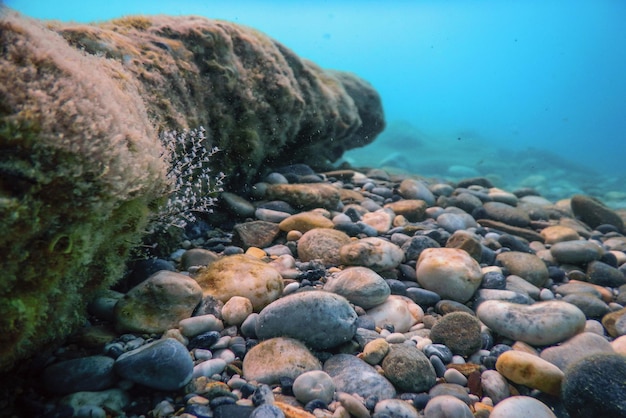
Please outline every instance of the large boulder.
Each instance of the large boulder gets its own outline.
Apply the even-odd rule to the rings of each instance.
[[[98,290],[109,287],[120,278],[129,249],[139,240],[152,211],[171,189],[159,134],[165,131],[205,127],[208,146],[222,149],[213,166],[225,173],[231,185],[244,184],[263,171],[261,167],[278,160],[283,164],[305,161],[312,166],[337,159],[344,150],[370,143],[384,127],[380,98],[370,85],[354,75],[327,71],[297,57],[292,51],[257,31],[226,22],[194,17],[128,17],[92,25],[38,21],[25,18],[3,8],[0,12],[0,245],[4,261],[0,286],[0,372],[52,342],[66,336],[84,321],[86,304]]]

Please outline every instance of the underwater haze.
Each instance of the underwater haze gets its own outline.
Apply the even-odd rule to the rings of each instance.
[[[388,127],[372,145],[346,153],[344,159],[354,165],[380,166],[446,179],[485,175],[502,187],[532,187],[554,200],[581,192],[599,197],[613,207],[626,207],[626,0],[531,0],[297,1],[212,1],[208,0],[87,2],[81,1],[5,0],[6,5],[32,17],[86,22],[104,20],[130,14],[192,14],[232,21],[259,29],[322,67],[354,72],[369,81],[381,93]]]

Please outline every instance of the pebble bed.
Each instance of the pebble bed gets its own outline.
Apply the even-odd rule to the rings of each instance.
[[[319,174],[300,164],[273,172],[246,197],[225,192],[219,201],[233,228],[193,228],[170,258],[139,261],[118,288],[101,293],[89,306],[90,322],[62,346],[31,361],[29,374],[17,382],[12,416],[91,417],[278,418],[282,417],[393,418],[626,417],[626,242],[622,217],[585,195],[551,203],[529,188],[510,192],[496,188],[484,177],[447,184],[391,175],[381,170],[342,170]]]

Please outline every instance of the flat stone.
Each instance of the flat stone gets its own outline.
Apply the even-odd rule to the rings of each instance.
[[[364,214],[362,218],[362,222],[370,226],[376,230],[380,234],[384,234],[388,232],[392,225],[393,220],[395,216],[392,210],[386,209],[380,209],[373,212],[368,212]]]
[[[511,274],[521,277],[537,287],[541,287],[545,284],[549,277],[548,269],[543,261],[537,255],[515,251],[499,253],[496,258],[497,262],[502,264],[509,272]]]
[[[268,185],[265,197],[267,199],[284,200],[294,207],[307,210],[317,208],[324,208],[330,210],[336,209],[340,199],[339,191],[334,187],[328,184],[322,183],[310,183],[306,184],[276,184]]]
[[[591,241],[580,240],[576,241],[565,241],[554,244],[550,249],[550,253],[558,262],[566,264],[582,265],[601,258],[604,251],[599,245]]]
[[[383,360],[381,365],[384,371],[385,376],[400,392],[410,392],[417,393],[429,390],[436,382],[436,373],[429,359],[416,347],[412,345],[402,344],[392,344],[389,352]]]
[[[303,343],[291,338],[278,337],[261,342],[249,350],[243,360],[243,377],[249,381],[256,381],[260,383],[271,384],[278,384],[281,377],[288,377],[294,379],[304,372],[315,370],[321,370],[321,364],[317,358],[313,355]]]
[[[161,333],[171,328],[176,328],[181,319],[189,318],[202,298],[202,289],[194,279],[182,274],[165,270],[161,270],[133,288],[116,304],[114,312],[116,330],[120,332]]]
[[[433,343],[440,343],[445,345],[455,354],[463,356],[469,356],[481,348],[482,342],[480,321],[474,316],[464,312],[454,312],[443,316],[431,329],[430,336]]]
[[[341,263],[345,265],[367,267],[375,271],[381,271],[390,270],[397,267],[402,261],[404,257],[403,251],[396,245],[384,239],[376,237],[368,237],[352,242],[348,243],[341,247],[339,253]]]
[[[377,327],[383,327],[386,325],[393,325],[395,332],[407,332],[412,326],[421,321],[424,315],[422,308],[407,297],[399,295],[390,295],[383,303],[368,310],[367,313],[375,322]]]
[[[413,199],[422,200],[426,202],[428,206],[432,206],[435,202],[435,198],[424,182],[414,179],[404,179],[400,184],[398,188],[398,192],[403,198],[408,199]]]
[[[337,354],[329,358],[324,364],[323,370],[331,376],[335,384],[336,391],[351,394],[357,394],[363,398],[375,397],[380,400],[389,399],[395,397],[396,391],[393,386],[385,377],[378,373],[376,369],[362,360],[350,354]]]
[[[281,230],[277,224],[260,220],[247,222],[235,225],[233,229],[234,233],[234,242],[244,248],[255,247],[261,248],[270,246],[278,236]]]
[[[490,413],[489,418],[557,418],[556,416],[549,407],[540,401],[530,396],[513,396],[498,403]],[[591,415],[586,416],[591,418]]]
[[[225,303],[233,296],[240,296],[248,298],[252,304],[255,312],[259,311],[264,307],[281,296],[283,289],[283,278],[276,269],[264,262],[252,256],[238,254],[224,257],[204,269],[200,270],[194,278],[200,286],[205,296],[211,296]]]
[[[277,300],[266,307],[260,312],[256,322],[256,334],[259,339],[266,339],[281,336],[291,337],[303,342],[315,350],[322,350],[334,347],[351,340],[356,331],[356,322],[357,314],[344,297],[325,291],[312,290],[291,294]]]
[[[523,238],[530,242],[534,241],[543,242],[544,240],[542,236],[538,233],[532,230],[526,228],[513,226],[509,225],[505,223],[490,219],[480,219],[475,222],[484,227],[493,228],[508,234]]]
[[[83,391],[98,391],[108,389],[117,381],[114,371],[114,360],[106,356],[98,355],[67,360],[55,363],[45,368],[42,377],[43,388],[48,391],[55,394],[65,394]]]
[[[469,300],[480,285],[482,278],[482,272],[479,264],[465,251],[454,248],[426,248],[421,254],[416,265],[416,273],[419,284],[426,289],[436,292],[443,299],[449,299],[463,303]]]
[[[224,321],[227,325],[233,325],[240,326],[245,320],[253,311],[253,306],[251,302],[248,298],[240,296],[233,296],[226,302],[222,308],[221,314]]]
[[[311,211],[307,212],[302,212],[290,216],[279,223],[279,229],[285,232],[294,231],[298,231],[303,233],[318,228],[333,228],[334,224],[331,219],[316,211]]]
[[[206,266],[219,259],[219,255],[212,251],[200,248],[194,248],[184,252],[181,258],[181,270],[186,271],[193,266]]]
[[[340,264],[340,249],[351,242],[350,237],[342,231],[324,228],[317,228],[305,232],[298,241],[298,257],[303,261],[321,260],[327,266],[336,266]]]
[[[480,262],[482,255],[482,247],[481,242],[477,235],[467,231],[463,230],[458,230],[453,233],[447,241],[445,247],[448,248],[455,248],[463,250],[467,252],[473,258],[477,261]]]
[[[526,212],[516,207],[500,202],[487,202],[483,204],[480,214],[480,218],[486,218],[505,223],[505,224],[517,227],[527,227],[530,223],[530,217]]]
[[[541,351],[540,356],[543,359],[555,365],[564,372],[568,366],[589,355],[602,353],[609,354],[614,353],[612,346],[603,336],[590,332],[583,332],[556,346],[549,347]]]
[[[587,270],[586,272],[590,283],[605,287],[611,287],[615,288],[626,284],[626,275],[620,270],[600,261],[591,261],[587,266]]]
[[[474,418],[474,416],[466,403],[453,396],[447,395],[442,395],[431,399],[427,404],[424,410],[424,418]]]
[[[142,346],[135,350],[127,352],[118,357],[114,366],[116,373],[125,379],[158,390],[168,391],[180,389],[190,381],[193,373],[193,361],[186,347],[177,340],[170,338],[165,338]]]
[[[583,358],[566,369],[562,387],[562,401],[571,418],[606,417],[626,417],[626,399],[624,395],[626,391],[626,357],[618,354],[594,354]]]
[[[522,305],[503,301],[489,300],[480,304],[476,311],[478,318],[487,326],[496,333],[509,338],[525,342],[532,345],[545,346],[559,343],[583,331],[586,319],[582,311],[573,305],[562,301],[551,301],[537,302],[531,305]]]
[[[390,294],[390,289],[386,281],[374,271],[367,267],[349,267],[339,272],[332,274],[327,280],[323,289],[338,294],[344,297],[352,303],[365,309],[369,309],[385,302]]]
[[[599,319],[610,312],[609,306],[599,298],[589,293],[573,293],[563,297],[562,300],[576,306],[584,313],[587,318]]]
[[[561,386],[563,378],[563,371],[553,364],[539,357],[539,356],[516,350],[510,350],[501,354],[496,361],[496,370],[508,379],[516,383],[521,384],[554,396],[560,396]]]
[[[384,207],[392,210],[396,215],[400,215],[405,217],[409,222],[418,222],[424,220],[425,211],[427,208],[427,204],[425,201],[416,199],[407,199],[385,204]]]
[[[543,229],[540,233],[544,239],[546,244],[550,244],[551,245],[559,242],[568,241],[575,241],[580,239],[580,236],[577,231],[571,228],[565,226],[559,225],[552,225],[554,226],[549,226]]]
[[[572,210],[575,216],[579,218],[593,229],[600,225],[607,224],[615,226],[620,232],[624,232],[624,223],[621,217],[615,212],[599,201],[588,196],[580,195],[576,195],[572,197],[570,202]]]

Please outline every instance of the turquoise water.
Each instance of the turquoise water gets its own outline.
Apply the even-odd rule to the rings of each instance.
[[[118,1],[97,2],[25,0],[8,0],[6,5],[33,17],[87,22],[134,14],[193,14],[223,19],[255,27],[324,67],[354,72],[371,82],[381,94],[389,127],[373,145],[348,153],[344,158],[354,164],[380,165],[448,179],[470,175],[487,175],[502,187],[531,186],[556,199],[578,191],[595,195],[616,207],[626,206],[626,24],[626,2],[622,0],[535,0],[323,1]]]

